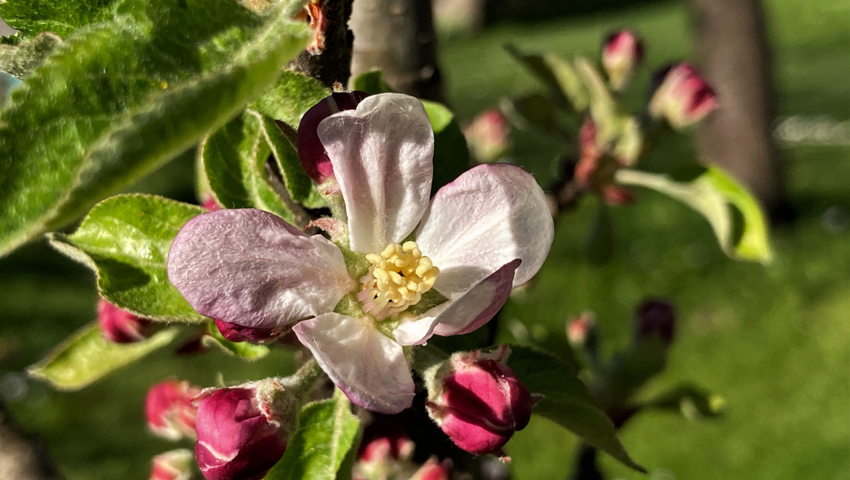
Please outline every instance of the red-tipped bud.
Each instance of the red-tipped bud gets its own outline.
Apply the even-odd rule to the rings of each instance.
[[[492,163],[503,157],[513,145],[510,137],[511,127],[504,115],[497,109],[488,109],[481,113],[468,125],[464,128],[463,132],[474,158],[480,163]]]
[[[487,354],[479,351],[455,353],[442,370],[436,374],[429,386],[429,400],[426,404],[430,415],[446,434],[462,449],[474,454],[487,454],[499,451],[515,432],[525,427],[529,422],[534,401],[527,389],[510,368],[504,363],[510,353],[508,346],[502,346]]]
[[[408,461],[412,455],[415,447],[403,425],[396,419],[390,416],[376,415],[375,420],[365,429],[354,469],[354,478],[360,480],[399,478],[403,471],[409,473],[411,465]]]
[[[262,344],[277,338],[283,332],[279,329],[273,328],[259,328],[245,327],[231,323],[226,322],[219,320],[215,320],[215,324],[219,331],[225,339],[234,342],[247,342],[255,344]]]
[[[202,206],[209,211],[214,211],[222,209],[222,208],[218,203],[215,198],[214,199],[211,195],[210,197],[203,201]]]
[[[633,31],[624,30],[607,35],[603,45],[602,62],[612,87],[617,91],[623,90],[628,84],[634,72],[642,61],[644,53],[643,43]]]
[[[192,403],[192,399],[202,391],[198,388],[193,386],[187,382],[171,379],[156,384],[148,392],[145,405],[146,416],[149,429],[156,435],[173,440],[177,440],[184,437],[195,438],[195,427],[196,409]]]
[[[207,480],[252,480],[260,478],[279,461],[285,451],[292,420],[291,405],[277,406],[274,391],[282,392],[282,388],[272,381],[256,382],[255,386],[246,386],[235,388],[225,388],[213,391],[199,402],[196,429],[198,441],[195,448],[195,454],[202,473]]]
[[[328,179],[334,177],[333,168],[326,150],[318,137],[317,129],[322,120],[340,111],[356,109],[357,105],[369,95],[363,92],[356,91],[348,93],[334,93],[313,106],[303,115],[298,128],[297,146],[299,158],[306,173],[318,184],[322,184]]]
[[[595,315],[591,312],[584,312],[579,316],[569,321],[567,325],[567,335],[571,345],[575,347],[582,347],[594,341],[598,335],[596,320]]]
[[[152,468],[150,476],[150,480],[191,480],[194,476],[194,469],[193,467],[194,455],[190,450],[182,449],[167,452],[153,457],[152,462]]]
[[[649,112],[654,118],[665,118],[674,129],[681,129],[687,127],[701,120],[717,107],[717,98],[715,92],[699,73],[690,64],[682,63],[662,70],[655,75],[653,82],[658,85],[650,101]]]
[[[101,299],[98,305],[98,319],[101,329],[103,337],[112,342],[117,343],[131,343],[141,341],[148,337],[151,325],[149,321],[141,318],[129,312],[125,311],[105,300]]]
[[[649,338],[656,336],[659,338],[667,345],[671,344],[675,336],[676,318],[676,313],[674,307],[668,302],[662,299],[651,299],[645,300],[638,305],[635,311],[635,334],[637,338]]]
[[[452,463],[448,458],[441,463],[436,457],[432,456],[429,460],[418,469],[410,479],[411,480],[449,480],[451,476]]]

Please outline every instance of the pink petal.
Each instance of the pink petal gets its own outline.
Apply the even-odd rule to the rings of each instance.
[[[351,248],[357,252],[376,253],[384,249],[387,244],[399,242],[412,232],[427,207],[432,180],[433,134],[428,117],[420,101],[405,95],[388,93],[368,97],[360,103],[355,111],[343,111],[324,120],[319,124],[318,134],[328,153],[346,205]]]
[[[168,260],[168,278],[199,313],[222,321],[247,327],[272,328],[331,311],[343,296],[355,286],[349,276],[340,249],[320,235],[308,236],[275,215],[255,209],[235,209],[207,213],[194,218],[183,227],[172,244]]]
[[[396,414],[411,406],[414,395],[414,384],[401,346],[380,332],[367,320],[357,319],[335,313],[327,313],[299,323],[293,329],[299,339],[313,354],[319,364],[332,380],[349,398],[352,402],[370,411],[388,414]]]
[[[554,233],[554,225],[544,193],[531,175],[522,168],[507,164],[477,165],[437,192],[417,232],[416,239],[424,255],[428,255],[441,272],[433,287],[447,297],[468,291],[471,287],[515,259],[522,260],[516,271],[512,286],[519,286],[531,279],[542,265],[552,244]]]
[[[521,261],[517,259],[503,266],[457,299],[438,306],[428,311],[422,319],[402,323],[393,333],[400,345],[418,345],[424,343],[434,334],[445,336],[457,335],[469,333],[479,328],[491,320],[504,304],[510,293],[515,272]]]

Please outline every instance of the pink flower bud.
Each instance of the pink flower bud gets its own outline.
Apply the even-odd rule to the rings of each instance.
[[[117,343],[131,343],[141,341],[148,337],[150,330],[150,322],[131,313],[123,310],[103,299],[101,299],[98,305],[98,319],[102,332],[103,337],[112,342]]]
[[[432,456],[427,462],[420,467],[410,479],[411,480],[449,480],[451,476],[451,462],[448,458],[442,462],[438,461],[436,457]]]
[[[322,184],[328,179],[333,177],[333,169],[328,154],[318,136],[317,129],[322,120],[334,114],[344,110],[354,110],[360,102],[368,96],[365,92],[356,91],[348,93],[334,93],[309,109],[303,116],[299,124],[297,145],[299,158],[306,173],[318,184]]]
[[[653,82],[658,85],[650,101],[649,112],[654,118],[665,118],[674,129],[681,129],[691,125],[701,120],[717,107],[717,99],[714,91],[697,71],[690,64],[682,63],[662,70],[655,75]]]
[[[215,324],[218,329],[224,338],[233,342],[249,342],[255,344],[263,344],[276,338],[283,332],[279,329],[273,328],[259,328],[245,327],[235,324],[226,322],[219,320],[215,320]]]
[[[483,353],[479,351],[455,353],[449,360],[442,372],[437,374],[429,388],[429,400],[426,404],[431,417],[455,443],[460,448],[474,454],[487,454],[499,451],[515,432],[525,427],[529,422],[534,401],[527,389],[510,368],[504,363],[510,353],[509,347],[502,346],[490,353]]]
[[[497,109],[488,109],[477,116],[463,131],[474,158],[480,163],[492,163],[503,157],[512,146],[510,135],[510,125],[504,115]]]
[[[675,336],[676,318],[676,313],[672,305],[663,299],[651,298],[645,300],[638,305],[635,312],[635,328],[637,338],[650,338],[653,336],[657,336],[667,345],[671,344]]]
[[[214,211],[222,209],[222,208],[218,203],[215,198],[214,199],[211,195],[210,197],[203,201],[202,206],[209,211]]]
[[[275,414],[270,400],[257,388],[223,388],[213,392],[199,402],[196,430],[198,441],[195,448],[196,458],[204,477],[209,480],[248,480],[259,479],[281,459],[287,446],[288,425],[283,424],[284,419]]]
[[[604,40],[602,56],[602,63],[614,90],[620,91],[628,84],[634,72],[643,59],[644,51],[643,43],[633,31],[623,30],[611,34]]]
[[[595,315],[591,312],[585,312],[567,323],[567,335],[571,345],[575,347],[583,346],[594,340],[598,334]]]
[[[376,414],[373,422],[365,429],[358,453],[353,476],[354,480],[401,478],[405,471],[408,476],[412,466],[408,461],[413,453],[415,446],[409,437],[403,424],[394,417]]]
[[[193,463],[194,459],[194,455],[190,450],[182,449],[178,449],[155,456],[152,460],[152,468],[150,476],[150,480],[190,480],[194,475]]]
[[[195,427],[196,409],[192,403],[193,398],[199,394],[201,390],[184,381],[169,379],[154,385],[147,394],[145,406],[146,416],[149,429],[156,435],[173,440],[177,440],[184,437],[195,438]]]

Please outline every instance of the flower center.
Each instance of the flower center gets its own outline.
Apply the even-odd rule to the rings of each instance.
[[[430,259],[423,255],[416,242],[409,241],[402,244],[390,244],[379,254],[367,254],[366,259],[372,264],[367,275],[361,278],[363,287],[357,296],[366,312],[381,320],[399,313],[420,301],[423,294],[430,290],[440,272],[438,268],[434,267]]]

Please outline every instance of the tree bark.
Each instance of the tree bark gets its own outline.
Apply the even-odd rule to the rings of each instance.
[[[767,36],[763,9],[760,0],[690,0],[689,4],[696,32],[697,48],[707,80],[717,91],[720,108],[702,123],[699,133],[699,145],[702,156],[724,168],[750,188],[771,216],[782,215],[786,204],[786,194],[783,168],[778,147],[772,135],[772,127],[775,115],[775,92],[772,75],[771,54]]]
[[[383,71],[385,80],[393,90],[430,100],[443,101],[442,81],[436,58],[436,37],[434,32],[431,0],[356,0],[350,23],[354,36],[352,75],[357,75],[378,69]]]
[[[0,478],[4,479],[27,480],[61,480],[62,476],[58,472],[43,445],[35,439],[25,433],[13,420],[4,405],[0,401]]]
[[[354,0],[321,0],[322,10],[327,20],[327,26],[324,33],[325,39],[325,50],[319,55],[313,55],[306,51],[299,54],[294,61],[293,68],[319,80],[328,87],[333,87],[336,82],[346,87],[351,71],[352,48],[354,36],[348,25],[352,12],[352,5]]]

